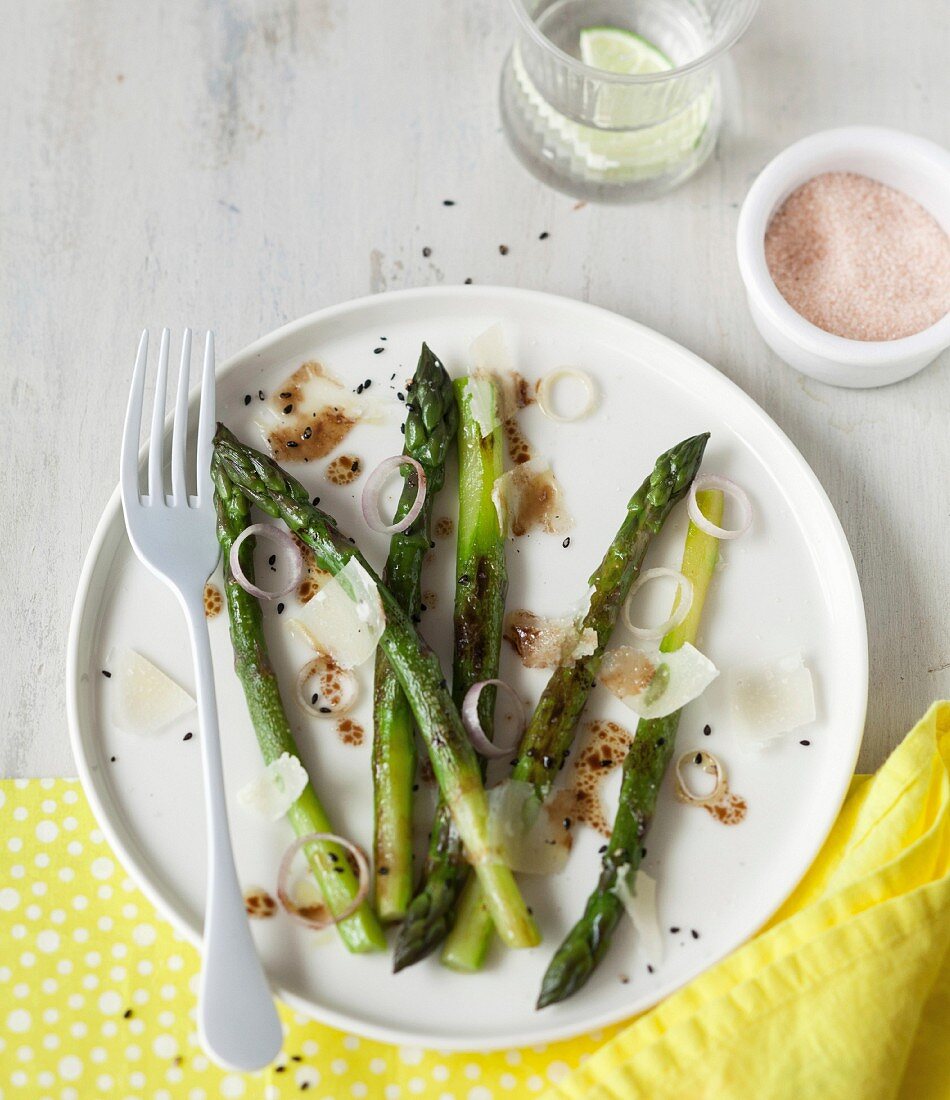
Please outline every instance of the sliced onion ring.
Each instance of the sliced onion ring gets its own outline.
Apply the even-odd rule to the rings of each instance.
[[[525,724],[525,713],[522,701],[511,687],[500,679],[488,679],[474,683],[467,692],[462,703],[461,714],[462,720],[471,742],[476,751],[485,758],[498,759],[509,756],[515,751]],[[515,705],[517,714],[517,734],[510,745],[504,747],[494,743],[489,739],[481,725],[478,712],[478,704],[482,690],[488,686],[494,686],[506,692]]]
[[[629,631],[635,636],[645,640],[654,640],[662,638],[671,630],[682,623],[690,611],[693,599],[693,584],[682,572],[664,567],[654,567],[639,575],[631,588],[623,607],[623,619]],[[639,627],[632,622],[630,616],[630,602],[641,587],[648,582],[662,577],[676,580],[678,597],[674,610],[665,621],[653,627]]]
[[[596,384],[588,374],[575,368],[562,367],[546,374],[538,385],[537,400],[541,411],[550,419],[560,423],[568,423],[582,419],[589,415],[597,405],[598,395]],[[586,401],[572,416],[563,416],[555,411],[551,400],[553,387],[564,378],[574,379],[580,382],[586,392]]]
[[[322,720],[339,718],[349,713],[356,701],[358,693],[358,683],[352,670],[342,668],[327,655],[319,655],[302,666],[296,681],[296,697],[301,708],[313,716]],[[342,703],[328,712],[321,712],[319,708],[311,703],[310,696],[313,694],[306,691],[307,682],[317,673],[328,673],[332,671],[337,672],[346,685]]]
[[[367,897],[370,883],[370,870],[367,858],[360,848],[345,838],[329,832],[318,832],[297,837],[285,851],[279,867],[277,885],[278,898],[291,918],[304,926],[316,930],[320,930],[336,924],[353,914]],[[359,880],[357,891],[350,903],[340,912],[334,915],[327,910],[326,920],[316,920],[304,914],[292,899],[288,889],[288,878],[295,856],[300,849],[313,842],[323,842],[336,844],[344,848],[355,860]]]
[[[703,806],[716,805],[727,788],[727,782],[724,769],[716,757],[703,750],[692,750],[681,755],[675,766],[676,793],[679,800],[692,805]],[[683,765],[690,763],[700,767],[704,772],[714,774],[716,778],[714,789],[707,796],[695,795],[688,785],[682,772]],[[697,763],[697,756],[702,758]]]
[[[229,564],[231,572],[239,585],[250,594],[260,599],[271,600],[280,598],[295,590],[303,578],[305,567],[303,556],[297,544],[289,533],[283,529],[272,524],[256,523],[246,527],[232,544],[229,555]],[[285,554],[293,563],[293,575],[283,588],[271,591],[265,590],[252,583],[243,572],[239,557],[240,548],[245,540],[252,536],[268,539],[277,544]]]
[[[383,460],[374,470],[364,485],[361,500],[361,506],[363,517],[368,526],[375,531],[386,534],[399,533],[407,529],[418,516],[426,499],[427,487],[427,479],[424,469],[418,461],[406,455],[399,455]],[[403,519],[393,525],[386,525],[380,517],[379,498],[384,484],[392,471],[405,465],[412,466],[416,474],[418,487],[415,501]]]
[[[746,533],[751,525],[753,516],[752,506],[744,490],[738,484],[720,475],[707,474],[694,478],[688,497],[688,514],[695,526],[713,538],[724,540],[735,539]],[[718,490],[733,498],[742,513],[739,527],[732,529],[721,528],[707,519],[700,508],[697,499],[697,492],[710,489]]]

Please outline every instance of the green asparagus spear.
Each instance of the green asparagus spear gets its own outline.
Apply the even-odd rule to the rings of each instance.
[[[412,895],[412,809],[415,772],[415,725],[410,706],[381,647],[376,653],[374,695],[374,738],[373,747],[375,899],[378,916],[385,921],[402,920]],[[412,620],[419,617],[421,606],[421,577],[423,560],[430,547],[432,510],[435,497],[443,485],[445,459],[456,432],[458,418],[452,383],[439,359],[423,344],[415,374],[406,391],[407,413],[404,429],[404,453],[420,463],[427,478],[427,492],[421,511],[406,530],[392,535],[388,558],[381,578]],[[404,518],[412,506],[418,490],[414,481],[407,480],[395,512],[394,523]]]
[[[618,616],[632,584],[638,574],[649,543],[662,526],[673,506],[686,494],[699,467],[709,433],[688,438],[658,458],[653,471],[628,502],[627,513],[602,562],[589,581],[593,593],[581,628],[593,628],[598,640],[594,654],[580,658],[570,667],[558,667],[552,674],[525,731],[519,747],[513,778],[533,785],[538,803],[543,802],[569,753],[579,719],[594,684]],[[473,881],[466,886],[462,901],[468,919],[456,921],[443,949],[442,962],[451,968],[466,971],[478,969],[484,961],[491,925],[487,909],[465,893],[479,890]]]
[[[250,510],[246,497],[227,477],[217,459],[213,463],[218,540],[223,554],[225,590],[236,671],[242,685],[265,765],[287,753],[299,759],[299,753],[284,710],[277,681],[269,659],[258,601],[236,582],[229,567],[231,547],[250,521]],[[333,914],[343,911],[353,900],[359,883],[342,846],[315,842],[305,847],[305,853],[327,907]],[[385,949],[387,943],[370,905],[365,901],[355,912],[338,923],[337,929],[349,951],[362,952]],[[335,831],[310,782],[286,813],[296,835]],[[245,577],[254,579],[253,537],[248,537],[238,551]]]
[[[497,678],[507,584],[503,534],[492,495],[493,485],[503,472],[503,433],[498,415],[496,386],[484,378],[472,383],[484,388],[482,407],[495,409],[492,431],[483,437],[481,425],[474,415],[468,378],[454,382],[459,414],[459,507],[454,618],[455,646],[453,669],[453,698],[459,708],[470,687],[478,681]],[[445,803],[441,799],[435,816],[423,882],[400,929],[394,953],[394,971],[419,961],[444,939],[455,917],[455,904],[469,871],[460,838]],[[491,736],[496,691],[492,685],[483,690],[479,699],[479,717],[483,729]]]
[[[582,915],[553,956],[545,974],[537,1005],[538,1009],[568,998],[585,984],[605,954],[624,909],[616,890],[621,877],[632,894],[643,850],[642,843],[654,813],[658,790],[673,753],[681,710],[661,718],[639,721],[634,741],[624,761],[619,802],[610,840],[602,856],[600,875]],[[718,557],[718,541],[689,523],[681,571],[693,584],[693,601],[688,617],[664,637],[660,649],[668,653],[688,642],[695,642],[701,613]],[[700,509],[714,524],[721,525],[724,495],[717,490],[697,493]]]
[[[227,474],[261,510],[284,521],[314,553],[318,565],[336,575],[354,557],[376,583],[387,621],[380,643],[410,703],[418,727],[425,741],[438,783],[465,845],[467,858],[475,868],[494,921],[504,942],[511,947],[534,946],[539,940],[538,929],[525,904],[510,869],[491,848],[488,841],[488,806],[477,759],[453,702],[436,655],[415,630],[411,620],[350,539],[343,535],[329,516],[311,503],[304,488],[268,457],[241,443],[221,424],[214,439],[215,452]]]

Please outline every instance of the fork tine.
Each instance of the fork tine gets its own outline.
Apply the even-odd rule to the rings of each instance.
[[[188,398],[192,334],[190,329],[186,328],[183,336],[180,368],[173,428],[171,464],[172,494],[175,505],[188,505],[185,456],[188,431]]]
[[[120,463],[120,481],[123,503],[127,510],[139,502],[138,469],[138,456],[148,351],[148,329],[141,333],[131,384],[122,441]]]
[[[167,375],[170,335],[169,329],[165,328],[162,332],[160,347],[159,364],[153,406],[148,455],[148,483],[149,503],[153,506],[160,506],[164,504],[164,457],[163,434],[167,387]]]
[[[197,468],[197,492],[199,504],[204,503],[211,489],[211,477],[210,472],[212,452],[212,440],[216,425],[215,392],[215,353],[213,332],[207,331],[202,377],[196,458]]]

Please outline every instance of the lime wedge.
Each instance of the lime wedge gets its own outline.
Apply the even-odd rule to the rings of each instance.
[[[673,62],[660,50],[635,32],[607,26],[597,26],[584,29],[580,32],[579,40],[581,59],[586,65],[612,73],[630,75],[665,71],[673,68]]]
[[[712,110],[714,91],[712,82],[700,87],[691,82],[680,87],[652,83],[602,86],[597,89],[592,111],[596,126],[584,126],[566,117],[544,100],[525,68],[517,45],[513,54],[514,74],[526,99],[541,124],[559,140],[572,160],[583,165],[597,179],[619,181],[647,180],[666,173],[693,154],[701,141]],[[631,31],[609,26],[595,26],[583,29],[579,35],[580,57],[586,65],[616,74],[633,75],[664,72],[674,68],[671,59],[652,43]]]

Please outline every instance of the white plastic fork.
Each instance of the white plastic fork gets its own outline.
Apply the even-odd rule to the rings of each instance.
[[[143,410],[149,331],[142,333],[135,365],[122,443],[120,489],[128,536],[139,559],[175,592],[187,620],[194,661],[208,839],[208,871],[198,1018],[200,1036],[207,1053],[227,1069],[257,1070],[273,1061],[282,1046],[281,1025],[251,935],[235,867],[228,825],[210,643],[203,603],[204,586],[218,559],[211,471],[212,440],[215,424],[214,334],[207,333],[201,386],[196,455],[197,486],[195,495],[188,494],[186,459],[191,342],[190,329],[184,333],[172,435],[170,495],[164,489],[164,428],[170,333],[166,328],[162,333],[148,453],[146,496],[139,495],[139,437]]]

